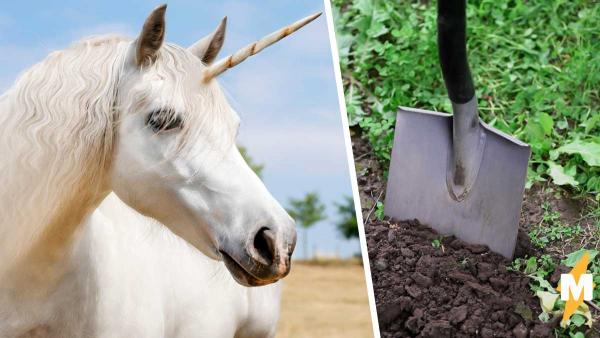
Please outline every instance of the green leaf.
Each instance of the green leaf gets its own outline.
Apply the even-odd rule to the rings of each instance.
[[[588,119],[581,123],[581,126],[585,128],[585,133],[587,134],[591,132],[600,122],[600,114],[595,114],[594,116]]]
[[[344,58],[348,57],[350,50],[351,47],[354,41],[354,39],[351,35],[343,33],[336,33],[336,40],[339,52],[339,57],[343,59]]]
[[[591,263],[594,259],[599,253],[599,251],[595,250],[587,250],[582,248],[582,249],[573,252],[567,255],[567,256],[561,263],[566,266],[570,267],[574,267],[577,262],[579,261],[586,251],[589,252],[589,260]]]
[[[375,215],[378,220],[383,220],[384,216],[385,216],[384,211],[384,205],[382,202],[378,201],[377,200],[376,206]]]
[[[583,316],[578,314],[573,314],[570,319],[571,323],[578,327],[582,326],[586,321],[586,320]]]
[[[557,127],[562,130],[567,129],[569,126],[567,121],[563,119],[557,122]]]
[[[592,328],[593,324],[593,318],[590,310],[588,305],[584,303],[582,303],[576,312],[576,314],[580,314],[584,316],[586,319],[586,325],[591,328]]]
[[[569,175],[561,165],[559,165],[552,161],[547,161],[548,168],[548,175],[552,178],[554,183],[558,185],[566,185],[577,186],[578,184],[574,177]]]
[[[593,166],[600,166],[600,143],[592,142],[587,142],[579,140],[572,142],[564,145],[555,150],[558,153],[575,154],[579,154],[588,165]]]
[[[548,135],[552,132],[554,124],[554,120],[553,119],[549,114],[545,113],[540,113],[539,115],[538,113],[538,118],[539,122],[543,129],[544,133],[544,134]]]
[[[537,261],[536,257],[530,257],[526,262],[526,264],[524,272],[527,274],[531,274],[537,271]]]
[[[541,277],[533,275],[529,275],[527,276],[536,281],[537,281],[540,287],[550,292],[555,293],[556,293],[556,291],[548,281]]]

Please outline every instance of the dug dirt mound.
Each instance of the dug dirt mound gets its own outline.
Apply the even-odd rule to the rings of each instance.
[[[521,273],[506,270],[509,263],[502,256],[489,252],[486,247],[466,244],[453,237],[442,237],[433,230],[415,221],[399,222],[388,219],[377,220],[378,202],[383,202],[385,197],[385,176],[367,141],[360,138],[356,129],[352,138],[370,262],[381,334],[383,338],[396,337],[554,337],[552,328],[556,323],[545,324],[537,319],[541,311],[538,300],[528,286],[529,279]],[[537,255],[525,232],[520,230],[516,251],[517,256]]]
[[[405,222],[395,222],[391,220],[372,220],[366,227],[367,240],[379,320],[382,337],[553,337],[552,324],[545,324],[536,319],[541,310],[538,301],[528,287],[529,280],[525,275],[505,269],[508,263],[502,256],[490,252],[483,246],[467,244],[453,237],[442,237],[432,230],[415,221]]]

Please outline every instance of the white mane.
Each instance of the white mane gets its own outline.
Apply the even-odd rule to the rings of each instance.
[[[0,97],[0,184],[2,188],[0,203],[3,207],[0,213],[0,275],[17,259],[27,253],[27,262],[47,265],[63,254],[64,243],[69,240],[82,220],[108,192],[105,175],[110,166],[119,112],[132,107],[118,107],[118,85],[124,78],[130,40],[116,36],[103,36],[82,40],[66,50],[55,52],[22,74],[13,87]],[[184,64],[194,57],[179,46],[164,44],[153,67],[157,74],[175,82],[184,102],[172,102],[178,107],[185,107],[183,114],[185,130],[181,135],[180,150],[185,149],[186,141],[202,135],[208,142],[222,140],[228,143],[233,142],[236,119],[215,82],[202,87],[205,93],[199,93],[187,90],[181,80],[186,71]],[[150,89],[150,83],[133,92],[135,104],[144,105]],[[28,276],[34,279],[48,276]]]

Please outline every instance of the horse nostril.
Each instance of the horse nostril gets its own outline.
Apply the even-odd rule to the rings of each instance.
[[[272,230],[266,227],[262,227],[256,234],[253,243],[254,248],[260,257],[265,261],[266,265],[272,265],[274,260],[275,252],[275,235]]]

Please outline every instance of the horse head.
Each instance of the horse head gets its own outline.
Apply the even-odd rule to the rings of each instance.
[[[214,61],[224,42],[226,23],[224,18],[213,32],[186,49],[164,42],[166,5],[155,8],[146,20],[139,36],[129,44],[117,90],[115,109],[118,119],[116,125],[114,154],[110,168],[110,182],[112,190],[126,203],[142,214],[155,218],[208,257],[223,261],[237,282],[247,286],[265,285],[277,281],[289,273],[291,256],[295,246],[296,236],[294,221],[273,197],[242,157],[235,142],[240,120],[225,98],[215,79],[217,75],[299,28],[298,24],[274,33],[219,62]],[[303,25],[315,18],[304,20]]]

